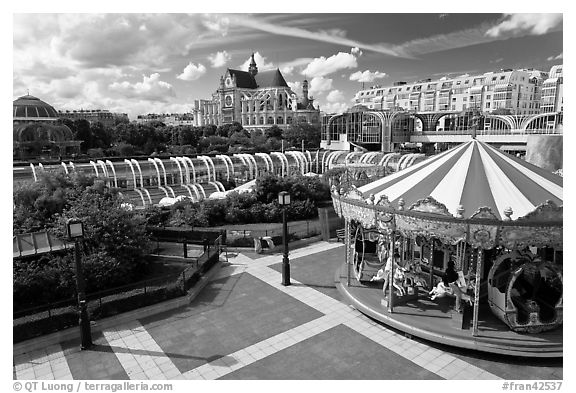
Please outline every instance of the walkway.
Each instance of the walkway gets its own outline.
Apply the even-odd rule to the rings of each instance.
[[[547,359],[529,360],[470,353],[407,338],[381,325],[341,302],[334,281],[335,271],[342,262],[342,244],[321,242],[290,252],[293,285],[285,287],[280,284],[281,253],[254,259],[242,253],[232,257],[198,297],[188,306],[118,326],[94,337],[95,347],[88,351],[79,351],[77,340],[61,343],[14,357],[14,377],[18,379],[130,379],[134,380],[163,379],[373,379],[396,380],[471,379],[562,379],[562,360]]]

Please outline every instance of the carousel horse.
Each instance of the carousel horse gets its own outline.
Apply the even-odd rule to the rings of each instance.
[[[425,280],[422,276],[422,271],[421,267],[420,262],[416,261],[412,261],[407,264],[404,274],[405,276],[404,282],[404,286],[408,287],[413,286],[418,286],[425,287],[427,284]]]
[[[404,268],[400,267],[401,266],[396,265],[394,271],[394,276],[392,282],[393,287],[396,289],[400,296],[405,295],[405,290],[403,286],[405,279],[405,275]],[[385,269],[379,269],[376,275],[372,277],[370,281],[382,281],[386,279],[386,274]]]
[[[431,295],[431,300],[444,297],[448,295],[457,297],[456,308],[459,309],[459,303],[458,298],[468,302],[471,306],[473,303],[472,298],[467,293],[468,288],[472,285],[467,282],[462,271],[458,271],[458,279],[447,286],[441,281],[429,292],[430,297]]]

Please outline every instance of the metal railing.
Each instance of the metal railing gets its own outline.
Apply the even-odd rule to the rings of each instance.
[[[501,130],[477,130],[475,135],[521,135],[544,134],[562,134],[562,132],[556,129],[525,129],[527,130],[519,129],[503,129]],[[431,131],[415,131],[410,134],[410,136],[431,136],[454,135],[470,135],[472,134],[471,130],[467,129],[460,130],[453,130]]]

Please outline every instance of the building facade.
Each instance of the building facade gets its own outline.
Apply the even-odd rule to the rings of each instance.
[[[541,98],[544,79],[548,78],[547,73],[529,69],[508,69],[495,72],[489,72],[478,75],[465,75],[454,78],[444,78],[436,80],[426,79],[411,83],[403,82],[396,82],[391,86],[375,86],[357,92],[354,99],[356,104],[360,104],[371,110],[403,110],[421,112],[456,112],[474,109],[484,112],[504,111],[516,115],[528,115],[541,113]]]
[[[303,80],[303,94],[301,100],[289,87],[279,69],[259,72],[253,54],[248,71],[228,69],[220,79],[219,87],[210,100],[195,100],[193,114],[194,112],[195,125],[200,126],[212,124],[217,126],[239,122],[246,130],[267,128],[275,125],[284,129],[292,124],[305,123],[320,125],[320,109],[314,106],[314,99],[308,96],[308,82]]]
[[[541,104],[540,107],[542,113],[559,112],[563,112],[563,65],[555,65],[550,69],[549,76],[542,84]]]
[[[73,157],[80,153],[80,147],[81,141],[75,140],[72,131],[66,125],[60,124],[58,112],[49,104],[33,96],[25,95],[13,101],[13,160],[27,160],[39,158],[49,159],[69,157]]]
[[[152,122],[161,122],[168,126],[195,125],[193,113],[183,113],[181,114],[154,114],[138,115],[135,122],[139,124],[144,124]]]
[[[115,125],[116,119],[121,118],[128,119],[128,115],[124,113],[113,113],[108,110],[103,110],[99,109],[93,110],[87,110],[81,109],[79,110],[67,110],[58,112],[60,118],[67,118],[71,120],[80,120],[80,119],[89,121],[92,124],[99,122],[107,127],[111,127]]]

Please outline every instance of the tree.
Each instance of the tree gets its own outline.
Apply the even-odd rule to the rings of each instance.
[[[229,134],[225,135],[229,137],[236,133],[241,132],[245,132],[249,137],[249,134],[243,127],[239,122],[236,121],[229,125],[228,133]]]
[[[252,146],[252,141],[250,137],[250,134],[244,130],[241,130],[241,131],[233,133],[229,138],[229,144],[233,146],[234,145],[240,145],[248,147]]]
[[[26,192],[22,191],[15,196],[15,208],[28,209],[28,213],[35,213],[39,223],[50,230],[57,237],[64,238],[67,219],[78,218],[83,222],[85,235],[82,240],[83,266],[88,292],[121,286],[139,280],[146,271],[150,241],[145,229],[145,216],[139,211],[129,211],[122,206],[122,200],[116,192],[104,186],[102,182],[94,182],[94,178],[79,176],[51,175],[47,174],[45,179],[30,186]],[[49,302],[72,298],[75,293],[73,252],[65,251],[49,253],[24,261],[15,260],[13,268],[14,309],[29,307]]]
[[[14,190],[13,195],[13,229],[14,233],[27,233],[54,227],[54,217],[62,212],[68,205],[71,200],[75,199],[82,189],[93,183],[93,179],[79,173],[68,176],[63,174],[40,173],[37,182],[18,185]]]
[[[305,148],[309,149],[320,148],[320,127],[316,126],[306,123],[292,124],[284,133],[284,138],[292,147],[300,148],[302,144],[303,140]]]
[[[82,141],[81,146],[82,151],[85,152],[92,147],[92,136],[90,124],[87,120],[83,119],[78,119],[74,121],[74,132],[75,130],[74,139]]]
[[[149,248],[149,239],[145,230],[145,216],[139,212],[125,209],[122,205],[123,201],[119,198],[117,193],[104,186],[103,183],[97,183],[84,189],[75,199],[71,200],[69,205],[58,218],[58,225],[54,228],[61,231],[65,226],[67,220],[71,218],[79,218],[84,224],[85,235],[83,241],[85,252],[89,254],[102,253],[107,258],[112,258],[124,266],[126,272],[130,272],[131,275],[137,275],[136,269],[142,264]]]
[[[273,126],[266,129],[265,134],[266,138],[275,138],[279,140],[283,138],[283,131],[277,125],[273,125]]]
[[[111,129],[106,127],[100,122],[97,122],[91,125],[92,143],[91,148],[100,148],[105,149],[109,148],[112,142],[112,133]]]
[[[216,134],[217,127],[214,125],[206,125],[202,127],[203,136],[206,137],[212,136]]]

